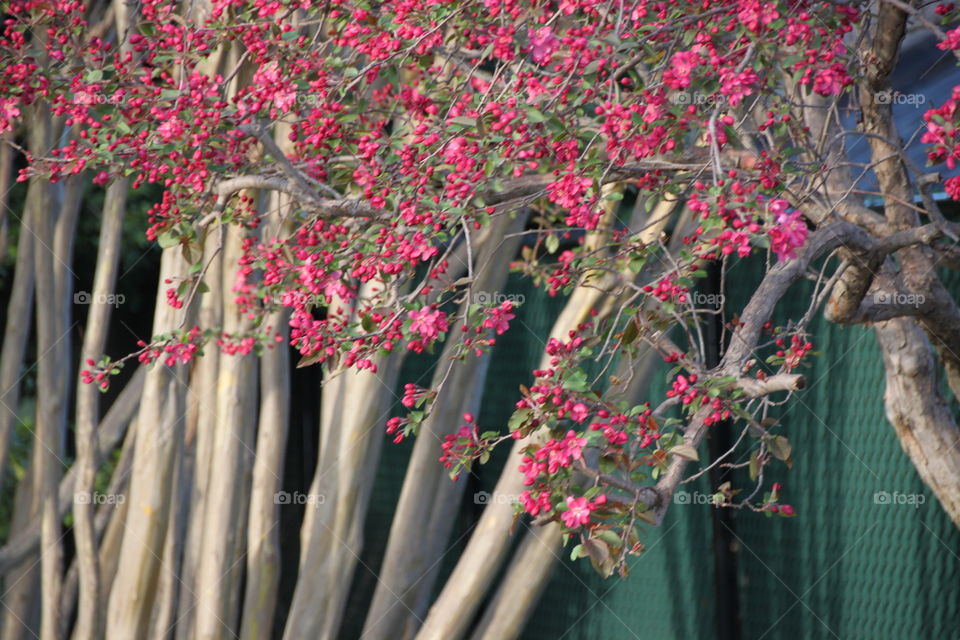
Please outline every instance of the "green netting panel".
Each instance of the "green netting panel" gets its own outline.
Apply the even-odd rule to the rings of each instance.
[[[770,479],[785,484],[784,500],[795,505],[800,516],[792,519],[768,518],[749,513],[739,514],[736,526],[742,547],[739,556],[744,638],[952,638],[960,626],[960,556],[960,535],[921,482],[884,416],[882,400],[884,388],[882,364],[874,335],[870,328],[833,326],[818,316],[812,326],[816,350],[822,353],[806,371],[809,388],[779,412],[783,432],[794,445],[794,469],[775,467]],[[745,265],[728,282],[732,309],[741,309],[760,272]],[[776,315],[779,322],[802,316],[810,285],[804,282],[785,298]],[[878,504],[886,495],[922,495],[924,505]]]
[[[744,638],[956,638],[960,622],[960,535],[916,474],[883,414],[883,370],[873,333],[866,327],[837,327],[817,318],[813,325],[815,350],[822,352],[807,370],[809,388],[777,415],[794,448],[793,470],[775,464],[767,479],[784,483],[784,500],[796,506],[799,517],[785,520],[742,511],[736,515]],[[713,575],[709,505],[673,504],[664,526],[645,530],[646,553],[632,560],[630,578],[602,580],[585,561],[570,562],[564,554],[523,636],[524,640],[546,640],[710,638],[714,636]],[[528,296],[510,332],[501,337],[493,356],[479,420],[483,427],[503,426],[517,396],[517,385],[527,383],[542,354],[542,342],[563,302],[511,280],[507,291]],[[352,590],[344,638],[357,638],[374,585],[411,446],[386,442],[366,528],[366,544]],[[758,264],[741,263],[732,268],[727,281],[729,310],[740,310],[761,275]],[[472,504],[472,492],[491,489],[504,460],[506,448],[482,470],[467,491],[465,510],[454,535],[461,535],[482,507]],[[778,307],[777,322],[802,316],[810,283],[801,283]],[[408,361],[400,382],[429,380],[431,359],[423,358]],[[921,506],[876,504],[875,494],[923,495]],[[650,398],[662,397],[665,386],[662,373],[653,380]],[[950,273],[950,290],[960,293],[960,281]],[[708,492],[705,482],[688,490]]]

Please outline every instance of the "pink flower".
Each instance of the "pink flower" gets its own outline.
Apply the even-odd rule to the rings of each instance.
[[[569,467],[572,460],[580,459],[582,455],[582,449],[587,443],[586,438],[578,438],[575,431],[569,430],[563,441],[551,440],[536,452],[535,459],[541,460],[547,459],[547,472],[554,475],[561,467]]]
[[[943,50],[953,50],[960,49],[960,27],[947,31],[946,35],[946,39],[936,45]]]
[[[552,510],[552,506],[550,500],[551,495],[549,491],[541,491],[535,499],[528,489],[520,494],[519,499],[525,511],[532,516],[536,516],[542,512],[548,512]]]
[[[534,30],[532,29],[528,30],[528,36],[530,41],[532,57],[537,64],[543,64],[549,62],[550,55],[559,47],[559,40],[554,36],[550,27],[544,27]]]
[[[691,82],[691,77],[693,73],[701,63],[701,59],[695,46],[695,50],[680,52],[674,55],[672,59],[670,68],[665,71],[663,75],[663,82],[669,87],[673,89],[683,89],[689,86]]]
[[[813,89],[815,93],[826,96],[837,95],[843,91],[844,87],[851,83],[852,80],[841,63],[836,63],[817,73],[813,83]]]
[[[577,403],[571,408],[570,413],[571,418],[576,422],[579,423],[583,422],[589,415],[589,409],[582,403]]]
[[[261,67],[255,72],[253,80],[254,84],[262,88],[262,96],[273,101],[274,105],[283,112],[287,112],[296,100],[296,92],[292,83],[284,79],[278,63],[274,61]]]
[[[183,134],[186,128],[183,122],[173,116],[172,118],[167,119],[157,128],[157,132],[164,143],[170,142],[172,140],[179,139]]]
[[[769,234],[771,242],[771,248],[777,255],[779,260],[791,259],[796,257],[796,250],[804,245],[807,237],[808,231],[799,211],[794,211],[790,213],[782,213],[776,216],[777,226],[770,229]]]
[[[513,304],[509,301],[505,301],[498,307],[491,310],[491,315],[483,321],[483,327],[488,329],[493,328],[499,336],[509,329],[509,321],[515,318],[515,314],[511,313]]]
[[[753,87],[760,79],[758,74],[752,69],[747,69],[738,73],[735,70],[725,69],[721,71],[721,93],[726,96],[730,105],[735,106],[739,105],[743,98],[753,93]]]
[[[535,483],[536,479],[542,472],[546,470],[546,464],[526,455],[523,459],[519,469],[524,476],[524,486],[531,486]]]
[[[947,194],[954,200],[960,200],[960,176],[955,176],[948,179],[944,182],[944,188]]]
[[[565,526],[572,529],[589,523],[591,510],[590,505],[586,498],[582,497],[575,498],[567,497],[566,501],[568,508],[561,516]]]
[[[606,495],[599,495],[592,504],[584,497],[567,497],[566,502],[568,509],[560,516],[567,527],[571,529],[589,524],[590,520],[591,512],[606,503]]]
[[[755,0],[750,2],[742,2],[738,17],[741,23],[751,31],[756,32],[760,31],[760,28],[768,25],[774,20],[780,17],[775,3],[771,3],[761,4]]]
[[[586,177],[579,177],[572,173],[567,173],[563,177],[547,186],[548,195],[548,199],[562,207],[567,208],[575,207],[583,202],[584,197],[588,190],[593,184],[593,179]]]
[[[441,310],[425,308],[420,310],[411,311],[409,315],[411,319],[410,332],[417,333],[424,339],[430,341],[437,339],[441,332],[446,332],[449,328],[446,316]]]

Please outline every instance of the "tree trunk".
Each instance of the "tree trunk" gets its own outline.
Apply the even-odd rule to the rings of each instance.
[[[921,478],[931,489],[955,525],[960,527],[960,485],[956,480],[960,475],[960,451],[957,446],[960,441],[960,432],[951,411],[940,392],[936,363],[923,330],[913,318],[896,318],[874,325],[886,370],[886,387],[884,398],[887,417]]]
[[[283,338],[264,352],[260,359],[260,408],[249,514],[246,565],[246,583],[240,634],[241,640],[257,640],[270,635],[273,625],[280,574],[280,557],[281,551],[279,531],[278,492],[282,490],[282,472],[286,450],[290,417],[289,398],[290,394],[289,309],[272,312],[266,323]],[[279,235],[282,229],[281,221],[289,211],[285,196],[271,194],[268,203],[269,225],[264,229],[265,236]],[[281,135],[288,127],[279,127],[276,133],[278,145],[283,146]]]
[[[207,503],[203,519],[204,535],[197,576],[196,637],[205,640],[218,640],[236,635],[238,631],[240,601],[240,580],[244,566],[240,559],[246,544],[246,531],[255,442],[257,399],[257,360],[254,354],[245,355],[221,353],[217,385],[215,427]],[[242,334],[250,328],[236,306],[232,289],[236,276],[237,263],[242,255],[242,230],[232,225],[226,232],[222,288],[224,313],[223,331],[231,335]]]
[[[150,614],[156,592],[156,581],[163,552],[171,501],[171,476],[174,470],[174,455],[178,449],[177,440],[182,437],[184,401],[183,365],[167,366],[157,362],[147,373],[138,421],[141,427],[137,438],[128,508],[135,517],[127,518],[117,563],[124,569],[118,572],[111,588],[107,620],[107,637],[136,638],[146,637]],[[179,247],[164,250],[161,262],[160,291],[164,291],[164,280],[183,277],[185,271]],[[158,298],[154,319],[153,334],[166,333],[177,326],[176,315],[161,294]]]
[[[98,248],[97,265],[91,294],[89,315],[81,353],[81,366],[85,368],[87,359],[97,359],[105,348],[111,309],[106,296],[113,293],[116,281],[128,184],[123,178],[111,184],[107,191],[103,211]],[[78,617],[75,638],[79,640],[94,640],[102,635],[103,620],[100,602],[100,582],[94,518],[94,501],[78,501],[74,506],[74,534],[76,546],[79,587]],[[79,382],[77,388],[76,428],[76,494],[93,495],[96,472],[99,465],[95,428],[99,418],[99,390],[94,385]]]
[[[217,379],[221,354],[219,348],[209,348],[195,364],[191,376],[188,397],[188,412],[185,454],[188,458],[186,468],[190,490],[188,527],[181,569],[181,594],[178,600],[178,620],[176,635],[177,640],[192,640],[197,605],[196,594],[196,578],[205,531],[204,520],[212,461],[216,416]],[[205,240],[203,260],[207,267],[206,282],[210,290],[201,296],[198,323],[203,328],[220,327],[223,320],[223,257],[220,252],[222,239],[220,230],[208,233]]]
[[[451,482],[446,471],[437,461],[444,436],[457,430],[464,412],[476,413],[479,407],[489,354],[479,357],[468,355],[465,360],[450,362],[450,350],[455,341],[451,338],[440,359],[432,388],[441,387],[429,416],[421,425],[391,528],[386,552],[372,604],[367,614],[363,635],[370,640],[413,636],[424,617],[442,556],[446,550],[454,513],[462,496],[463,482]],[[490,293],[501,291],[505,283],[509,264],[518,249],[525,216],[519,214],[516,219],[503,216],[493,222],[487,239],[480,249],[470,294],[480,291]],[[459,335],[459,325],[452,328],[451,336]],[[409,545],[412,539],[418,539],[417,545]],[[504,240],[509,234],[515,237]]]

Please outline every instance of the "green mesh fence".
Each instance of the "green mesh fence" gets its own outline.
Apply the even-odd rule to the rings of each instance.
[[[800,516],[786,519],[739,511],[735,518],[743,635],[744,639],[807,638],[960,638],[960,535],[916,474],[883,414],[883,370],[875,340],[869,328],[835,326],[817,318],[812,325],[815,349],[821,353],[806,370],[808,389],[779,411],[780,431],[794,444],[793,469],[775,463],[767,478],[784,484],[784,501],[793,504]],[[710,506],[692,501],[673,505],[662,527],[645,530],[646,553],[631,560],[629,578],[600,579],[585,561],[570,562],[564,549],[545,593],[522,636],[526,640],[714,638],[714,598]],[[479,421],[484,427],[505,424],[520,384],[529,384],[530,370],[539,365],[543,339],[564,302],[510,280],[511,292],[528,296],[511,331],[501,337],[494,353]],[[372,593],[411,447],[387,442],[365,530],[366,543],[352,589],[343,638],[357,638]],[[468,487],[454,539],[464,534],[482,506],[474,504],[472,493],[491,489],[504,462],[505,448]],[[759,269],[747,262],[734,264],[727,278],[728,309],[740,310],[761,275]],[[801,282],[778,308],[777,322],[802,316],[810,284]],[[409,360],[400,381],[429,380],[430,358]],[[662,397],[666,381],[659,374],[651,385],[650,398]],[[923,504],[883,504],[885,494],[892,503],[906,496],[922,496]],[[444,562],[444,578],[465,538]],[[944,278],[953,291],[960,292],[960,280]],[[706,493],[709,489],[704,482],[686,489]]]

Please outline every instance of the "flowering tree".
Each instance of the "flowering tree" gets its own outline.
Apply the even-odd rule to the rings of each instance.
[[[0,77],[1,168],[28,183],[0,368],[0,460],[7,456],[35,299],[38,399],[30,470],[17,485],[17,512],[0,560],[7,591],[4,637],[264,638],[275,624],[278,578],[278,499],[289,418],[289,342],[304,365],[322,366],[320,453],[309,495],[320,497],[302,523],[299,574],[283,637],[337,637],[362,541],[361,532],[385,428],[395,442],[417,436],[365,628],[365,638],[515,638],[562,543],[603,573],[625,572],[627,555],[642,552],[646,528],[660,524],[677,486],[722,464],[748,466],[749,484],[714,487],[716,505],[793,516],[779,486],[764,481],[764,468],[791,460],[786,430],[766,420],[769,408],[806,384],[801,369],[815,341],[807,325],[820,308],[833,322],[872,324],[884,355],[887,414],[919,472],[954,521],[960,525],[960,454],[953,446],[958,429],[937,381],[942,370],[955,397],[960,391],[960,311],[933,267],[960,265],[956,225],[944,219],[931,193],[938,188],[960,199],[960,181],[913,167],[892,119],[889,81],[908,25],[927,30],[948,53],[960,49],[953,4],[926,13],[905,2],[559,0],[250,2],[18,0],[6,4]],[[476,424],[491,346],[515,321],[516,301],[502,294],[511,269],[567,302],[546,340],[542,362],[519,392],[509,425]],[[164,249],[152,333],[122,354],[104,354],[128,197],[151,183],[162,189],[144,233]],[[466,476],[499,445],[513,448],[496,493],[516,500],[492,500],[437,599],[438,549],[445,549]],[[79,367],[71,359],[73,241],[81,199],[92,190],[105,191],[96,269]],[[743,309],[700,302],[698,281],[754,253],[765,257],[763,279]],[[951,172],[960,154],[960,85],[949,100],[927,110],[922,138],[932,164]],[[773,310],[797,281],[816,282],[806,315],[774,327]],[[436,351],[439,363],[429,385],[397,378],[405,354]],[[700,443],[723,420],[743,431],[732,450],[711,460],[701,459]],[[96,505],[97,472],[106,456],[120,449],[106,493],[121,505]],[[125,366],[138,368],[103,417],[98,395]],[[724,317],[725,350],[711,363],[703,327]],[[534,523],[497,583],[516,519]],[[648,381],[659,361],[671,364],[667,396],[651,397]],[[857,136],[870,146],[869,162],[853,163],[846,150]],[[883,213],[863,206],[867,178],[876,182]],[[64,437],[74,430],[77,458],[63,475]],[[394,389],[403,383],[402,414],[390,415]]]

